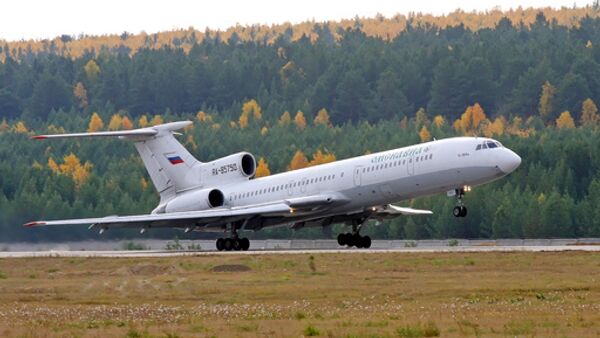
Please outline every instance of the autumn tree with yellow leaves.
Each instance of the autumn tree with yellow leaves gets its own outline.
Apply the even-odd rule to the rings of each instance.
[[[542,86],[542,92],[539,101],[538,107],[540,115],[544,121],[547,121],[551,116],[553,109],[553,102],[556,91],[556,88],[547,80]]]
[[[239,119],[239,125],[242,129],[247,127],[249,123],[251,115],[254,121],[260,121],[262,118],[262,109],[258,103],[253,98],[243,104],[242,108],[242,112]]]
[[[75,184],[76,188],[80,188],[79,187],[88,180],[91,174],[92,164],[87,161],[82,165],[78,157],[75,154],[71,153],[68,155],[64,156],[62,164],[57,164],[51,156],[48,160],[48,166],[51,171],[56,174],[63,175],[67,176],[71,178]]]
[[[431,135],[426,126],[424,125],[423,125],[419,133],[419,135],[421,142],[426,142],[430,140],[431,140]]]
[[[87,131],[90,132],[95,132],[100,130],[104,128],[104,124],[101,118],[98,114],[99,113],[94,112],[91,117],[89,122]]]
[[[146,115],[142,115],[138,120],[138,123],[139,127],[144,128],[148,126],[149,124],[149,122]]]
[[[88,104],[87,91],[85,87],[81,82],[77,82],[73,90],[73,94],[79,101],[79,107],[84,109],[88,107]]]
[[[336,156],[333,154],[329,152],[325,153],[320,150],[318,150],[312,155],[312,159],[308,164],[308,166],[313,166],[328,163],[333,162],[336,160]]]
[[[298,129],[303,130],[305,129],[307,125],[306,118],[305,119],[304,114],[302,111],[298,111],[295,116],[294,118],[294,122],[298,128]]]
[[[88,61],[84,67],[84,69],[87,79],[92,82],[96,82],[95,81],[97,77],[100,72],[100,68],[96,62],[93,59]]]
[[[309,162],[307,158],[304,153],[300,150],[297,150],[294,155],[288,167],[288,170],[295,170],[304,168],[309,166]]]
[[[278,124],[282,126],[285,126],[290,124],[291,122],[291,116],[289,112],[287,111],[285,111],[280,117],[278,121]]]
[[[269,176],[271,173],[269,167],[264,158],[260,157],[258,162],[255,175],[257,177],[262,177]]]
[[[596,105],[592,99],[588,98],[582,104],[582,108],[580,120],[580,124],[583,126],[590,125],[597,125],[599,118],[598,113],[598,109]]]
[[[481,123],[486,120],[486,116],[484,112],[482,107],[476,102],[473,106],[468,106],[464,113],[462,114],[460,119],[456,120],[454,124],[454,129],[459,132],[461,132],[465,135],[475,135]]]
[[[556,124],[557,128],[562,129],[570,129],[575,128],[575,125],[574,120],[571,115],[569,111],[565,111],[560,114],[560,115],[558,119],[556,120]]]
[[[314,120],[314,125],[323,125],[329,127],[333,126],[332,125],[330,121],[329,115],[326,109],[322,108],[323,109],[319,110]]]

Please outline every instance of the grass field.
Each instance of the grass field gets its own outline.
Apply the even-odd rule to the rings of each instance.
[[[495,337],[591,337],[600,335],[600,254],[581,252],[557,253],[442,253],[436,254],[392,253],[371,254],[361,253],[334,254],[260,255],[256,256],[240,255],[162,258],[45,258],[0,260],[0,336],[47,337],[165,337],[228,336],[269,337],[273,336],[390,337]]]

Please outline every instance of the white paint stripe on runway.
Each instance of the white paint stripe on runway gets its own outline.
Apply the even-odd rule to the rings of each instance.
[[[317,249],[285,250],[261,250],[239,251],[224,252],[212,251],[160,251],[154,250],[132,251],[32,251],[10,252],[0,252],[0,258],[24,258],[47,257],[74,257],[89,258],[94,257],[117,258],[141,258],[164,257],[197,256],[236,255],[263,255],[298,254],[350,254],[365,253],[369,254],[390,253],[472,253],[495,252],[562,252],[569,251],[592,252],[600,252],[600,246],[589,245],[573,246],[563,245],[565,246],[490,246],[468,247],[432,247],[410,248],[382,249]]]

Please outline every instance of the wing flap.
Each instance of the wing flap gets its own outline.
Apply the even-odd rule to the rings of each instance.
[[[407,207],[401,207],[390,204],[381,207],[377,207],[375,212],[381,215],[395,216],[406,215],[404,216],[413,215],[429,215],[434,213],[431,210],[415,209]]]

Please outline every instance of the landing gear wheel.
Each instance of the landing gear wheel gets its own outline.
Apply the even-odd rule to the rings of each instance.
[[[370,237],[369,236],[366,236],[362,237],[362,247],[365,248],[370,248],[371,246],[371,242],[372,242]]]
[[[464,206],[456,206],[453,210],[453,215],[456,217],[466,217],[467,213],[467,208]]]
[[[343,246],[347,245],[346,244],[346,234],[344,233],[340,233],[337,237],[337,239],[338,245]]]
[[[223,251],[224,249],[224,241],[226,241],[222,238],[218,238],[216,242],[216,247],[218,251]]]
[[[233,241],[233,250],[238,251],[242,250],[242,247],[241,242],[239,238],[234,238]]]
[[[352,240],[354,245],[358,248],[362,248],[364,247],[363,245],[364,243],[362,235],[361,237],[358,233],[353,235],[352,236]]]
[[[248,238],[244,238],[240,239],[241,250],[246,251],[248,250],[250,246],[250,242]]]
[[[234,245],[234,240],[231,238],[225,238],[224,241],[224,250],[227,251],[231,251],[233,249]]]
[[[456,206],[455,208],[454,206],[453,213],[454,217],[461,217],[462,213],[462,208],[460,206]]]

